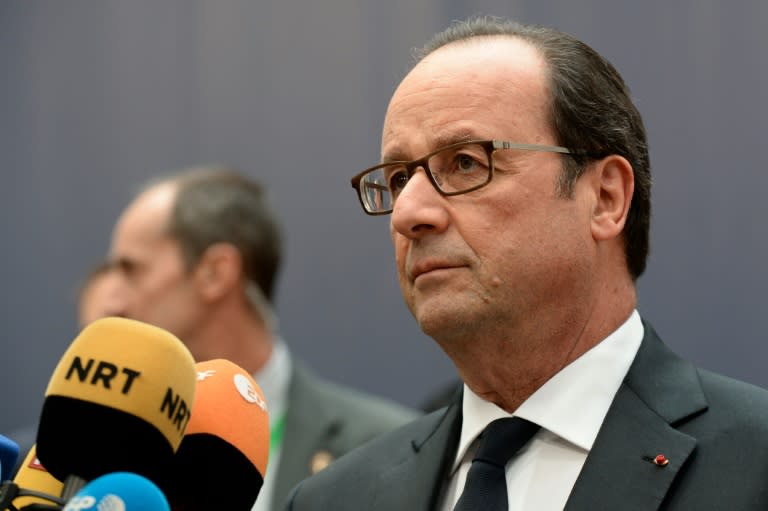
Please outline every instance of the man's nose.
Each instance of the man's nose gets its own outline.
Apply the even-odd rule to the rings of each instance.
[[[404,236],[411,238],[416,238],[431,232],[440,232],[448,226],[448,213],[446,209],[446,198],[437,191],[423,168],[418,168],[407,182],[395,201],[392,212],[391,223],[393,229]]]

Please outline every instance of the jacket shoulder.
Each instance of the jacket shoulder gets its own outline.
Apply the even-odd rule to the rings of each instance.
[[[418,440],[428,438],[446,417],[446,410],[438,410],[380,435],[363,445],[352,450],[336,460],[321,471],[306,479],[294,487],[287,501],[287,510],[301,509],[305,511],[334,509],[339,510],[365,509],[371,495],[376,492],[375,488],[384,473],[405,463],[413,457],[418,445]]]
[[[707,414],[717,421],[729,425],[729,429],[739,428],[764,434],[765,442],[768,443],[768,390],[743,381],[737,380],[723,375],[699,368],[698,372],[702,388],[708,404]]]

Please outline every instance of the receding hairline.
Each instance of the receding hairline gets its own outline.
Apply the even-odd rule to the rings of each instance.
[[[434,56],[448,50],[474,46],[479,47],[508,42],[520,43],[525,46],[535,51],[536,54],[545,60],[545,55],[541,47],[536,44],[536,42],[529,39],[520,34],[502,33],[495,33],[491,34],[478,34],[450,41],[435,48],[415,48],[412,52],[413,59],[411,70],[416,67],[421,63],[430,59]]]
[[[548,89],[551,84],[552,76],[552,68],[543,48],[525,37],[517,34],[479,34],[467,38],[451,41],[434,49],[425,55],[413,65],[401,82],[405,81],[415,71],[423,65],[429,65],[432,60],[442,58],[451,51],[471,50],[475,49],[479,52],[484,51],[502,53],[510,49],[513,53],[517,47],[520,51],[519,56],[524,56],[525,51],[541,65],[537,67],[544,85]],[[499,65],[514,64],[517,60],[512,53],[499,55]],[[489,72],[495,69],[489,68]]]
[[[133,202],[152,193],[158,193],[162,189],[167,189],[170,197],[169,204],[169,215],[166,221],[166,227],[171,220],[173,210],[177,207],[179,199],[185,189],[199,183],[218,176],[238,176],[237,171],[231,166],[224,164],[209,164],[188,167],[160,174],[149,179],[140,185],[134,196]]]
[[[161,216],[162,221],[157,226],[157,234],[167,234],[171,222],[172,214],[178,199],[180,187],[178,182],[174,179],[161,179],[151,181],[141,188],[121,214],[118,220],[117,225],[124,223],[126,217],[135,218],[137,214],[146,215],[148,207],[152,209],[150,211]]]

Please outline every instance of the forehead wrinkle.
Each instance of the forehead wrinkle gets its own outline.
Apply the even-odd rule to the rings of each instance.
[[[483,132],[482,127],[478,128],[473,118],[477,115],[479,110],[493,111],[493,105],[479,95],[473,95],[478,101],[469,101],[461,105],[455,105],[449,115],[440,117],[440,109],[428,107],[423,109],[421,104],[411,104],[400,110],[393,111],[389,118],[407,116],[408,111],[418,111],[415,123],[405,122],[408,126],[415,124],[419,126],[419,131],[422,135],[428,149],[420,154],[413,154],[407,147],[412,141],[412,136],[402,135],[402,141],[398,134],[398,130],[388,121],[382,136],[382,163],[414,160],[428,153],[452,144],[472,140],[489,138],[489,134]],[[402,124],[403,120],[399,120],[397,124]]]
[[[449,129],[442,133],[440,133],[431,138],[427,152],[431,152],[453,144],[479,139],[473,130],[465,127],[459,127],[455,129]],[[411,155],[400,147],[397,147],[383,154],[382,163],[403,162],[409,161],[420,158],[429,153],[424,153],[424,155]]]

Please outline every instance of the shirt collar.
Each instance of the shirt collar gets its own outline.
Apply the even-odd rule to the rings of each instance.
[[[538,389],[511,415],[494,404],[480,398],[465,385],[462,406],[463,421],[459,446],[452,470],[457,469],[472,443],[492,420],[504,417],[519,416],[537,424],[543,428],[586,451],[590,450],[616,393],[626,375],[639,347],[644,334],[644,329],[638,313],[635,309],[628,319],[616,330],[606,338],[560,371]]]
[[[270,427],[274,425],[284,414],[287,406],[288,393],[292,370],[292,362],[290,352],[285,342],[279,337],[275,337],[271,354],[265,365],[253,375],[263,393],[269,408],[269,415]]]

